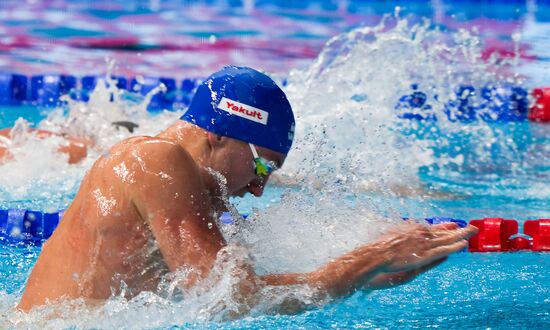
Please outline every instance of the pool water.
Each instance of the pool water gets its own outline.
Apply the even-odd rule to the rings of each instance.
[[[452,256],[448,262],[409,283],[399,287],[370,293],[359,292],[350,297],[298,315],[286,316],[261,315],[230,322],[196,322],[174,323],[169,319],[155,319],[154,315],[144,316],[123,305],[117,310],[111,310],[108,319],[95,319],[81,315],[59,325],[83,328],[163,328],[238,329],[283,328],[296,329],[309,328],[368,328],[384,329],[407,328],[480,328],[507,329],[511,327],[526,329],[545,329],[550,321],[550,290],[548,286],[550,261],[546,254],[532,253],[495,253],[487,254],[462,253]],[[0,270],[3,277],[11,280],[2,282],[0,290],[4,292],[3,305],[15,302],[14,293],[19,292],[33,263],[39,252],[38,248],[10,248],[2,245],[0,252]],[[17,320],[16,315],[3,315],[4,320]]]
[[[296,142],[278,178],[300,185],[273,184],[261,198],[246,197],[232,200],[240,212],[253,214],[246,220],[222,227],[228,238],[248,245],[258,273],[309,271],[345,251],[371,240],[403,216],[418,218],[444,216],[468,220],[491,216],[524,220],[550,217],[550,125],[528,122],[459,122],[445,119],[445,101],[453,100],[455,87],[466,82],[477,88],[502,79],[526,89],[549,85],[548,28],[550,20],[548,3],[539,1],[517,2],[403,2],[399,18],[394,17],[395,4],[318,1],[297,2],[260,1],[226,2],[133,1],[57,2],[48,7],[40,2],[17,3],[8,0],[0,6],[1,17],[0,68],[29,75],[50,72],[79,75],[103,73],[105,56],[119,61],[114,73],[125,75],[166,75],[176,78],[203,76],[227,63],[256,66],[288,81],[284,88],[297,114]],[[270,315],[259,310],[240,320],[225,321],[215,311],[216,295],[227,291],[223,285],[213,287],[212,302],[196,299],[186,302],[148,294],[130,301],[114,296],[101,309],[69,306],[39,310],[25,316],[13,311],[41,247],[0,244],[0,328],[344,328],[516,328],[545,329],[550,323],[550,253],[457,253],[439,267],[400,287],[374,292],[361,291],[345,299],[329,302],[294,316]],[[100,139],[85,162],[70,167],[55,150],[55,141],[36,141],[24,135],[15,160],[0,165],[0,208],[64,209],[70,203],[86,170],[109,145],[132,134],[112,129],[110,120],[131,120],[141,124],[136,134],[156,134],[179,116],[177,110],[149,115],[143,106],[121,99],[110,100],[110,93],[100,89],[87,105],[73,101],[60,110],[30,106],[0,106],[0,128],[19,124],[56,130],[69,128]],[[395,107],[400,97],[410,93],[413,83],[426,93],[437,121],[410,121],[397,118]],[[492,52],[503,56],[490,58]]]
[[[300,1],[182,1],[177,0],[153,1],[57,1],[53,2],[5,0],[0,6],[0,70],[26,74],[63,73],[77,75],[98,74],[108,57],[118,62],[120,75],[169,76],[184,78],[208,75],[213,69],[230,63],[260,68],[271,73],[286,75],[291,69],[307,66],[317,55],[327,40],[337,34],[359,26],[374,26],[380,23],[383,15],[393,12],[396,6],[403,8],[403,15],[416,22],[429,17],[435,26],[447,32],[475,27],[483,37],[485,47],[481,55],[485,58],[494,53],[510,56],[514,51],[513,32],[521,32],[520,57],[530,61],[528,65],[520,70],[522,74],[538,73],[533,79],[547,80],[548,67],[547,38],[550,18],[547,1],[503,1],[495,5],[495,1],[394,1],[390,3],[382,1],[369,2],[320,0]]]

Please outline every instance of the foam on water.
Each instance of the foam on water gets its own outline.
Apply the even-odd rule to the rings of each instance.
[[[283,196],[280,202],[256,212],[238,224],[238,231],[228,239],[243,243],[249,248],[257,272],[263,274],[294,272],[307,272],[312,271],[334,258],[343,254],[360,245],[373,240],[380,234],[402,220],[393,220],[374,212],[367,200],[345,198],[339,197],[337,191],[317,193],[313,193],[303,190],[298,192],[289,190]],[[396,216],[392,219],[401,219]]]
[[[60,204],[63,205],[69,202],[68,198],[78,186],[84,172],[93,159],[86,159],[82,163],[73,166],[68,164],[68,155],[60,153],[58,149],[60,145],[64,145],[65,141],[60,137],[54,136],[42,139],[35,134],[28,131],[28,123],[19,118],[12,130],[12,138],[8,147],[12,160],[5,160],[0,166],[0,171],[8,175],[0,175],[0,194],[3,207],[13,207],[25,205],[30,208],[35,206],[32,200],[49,201],[53,204],[46,202],[37,209],[56,207]]]
[[[494,164],[494,151],[506,162],[515,162],[519,153],[515,139],[499,139],[505,132],[480,121],[467,125],[447,120],[442,104],[454,97],[454,87],[461,83],[483,84],[501,77],[508,64],[496,67],[481,61],[477,37],[466,31],[445,35],[431,28],[429,22],[411,27],[406,20],[389,17],[375,28],[360,28],[333,38],[308,69],[291,71],[286,90],[295,110],[297,122],[295,145],[287,160],[279,180],[298,183],[301,188],[288,188],[278,203],[254,213],[249,221],[238,221],[237,227],[222,227],[232,247],[222,253],[209,279],[190,292],[176,293],[173,288],[187,277],[186,269],[165,278],[159,293],[145,292],[130,300],[116,294],[103,305],[88,308],[78,301],[39,308],[28,314],[15,314],[3,320],[0,326],[59,328],[75,326],[85,328],[161,327],[190,322],[226,319],[246,308],[235,296],[236,286],[244,275],[242,265],[252,261],[258,273],[310,271],[331,258],[371,240],[395,222],[381,215],[397,218],[401,215],[382,205],[376,205],[361,193],[366,189],[374,189],[387,196],[394,196],[400,186],[415,190],[422,186],[417,173],[423,168],[435,176],[442,168],[446,176],[467,170],[483,176],[485,165]],[[97,140],[87,160],[76,166],[68,166],[56,150],[60,140],[39,141],[30,137],[20,144],[20,149],[44,153],[39,166],[29,163],[29,159],[14,151],[15,160],[1,165],[0,169],[13,174],[6,189],[8,195],[24,198],[43,198],[32,194],[33,182],[38,178],[50,186],[48,191],[71,192],[95,158],[106,151],[110,145],[133,134],[112,128],[111,121],[129,120],[140,125],[134,134],[155,134],[179,117],[179,113],[165,113],[152,117],[146,113],[147,98],[137,103],[108,81],[99,83],[88,103],[69,101],[68,108],[58,110],[41,123],[39,127]],[[427,128],[415,122],[406,122],[396,119],[394,107],[400,96],[409,93],[411,83],[417,83],[428,95],[438,121]],[[259,306],[248,315],[267,313],[282,299],[294,299],[303,304],[315,306],[325,303],[326,299],[310,289],[302,287],[261,292]],[[1,313],[7,316],[18,297],[2,294]],[[446,146],[456,147],[456,137],[472,148],[449,151]],[[67,189],[60,189],[59,180],[65,180]],[[522,162],[515,171],[525,172]],[[246,246],[246,252],[236,245]]]

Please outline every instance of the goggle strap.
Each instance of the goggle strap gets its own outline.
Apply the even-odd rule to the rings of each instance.
[[[253,144],[249,143],[250,148],[254,158],[255,159],[259,158],[259,156],[256,149]]]

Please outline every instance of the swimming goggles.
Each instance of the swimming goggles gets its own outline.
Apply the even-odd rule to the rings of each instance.
[[[272,172],[278,169],[277,165],[272,161],[267,160],[259,156],[256,149],[253,144],[249,143],[249,144],[252,154],[254,158],[254,166],[255,174],[258,176],[265,177],[269,176]]]

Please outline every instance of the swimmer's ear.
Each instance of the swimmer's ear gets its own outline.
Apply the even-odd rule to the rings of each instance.
[[[208,132],[207,135],[208,141],[211,147],[219,147],[225,144],[227,140],[227,138],[223,136],[210,132]]]

